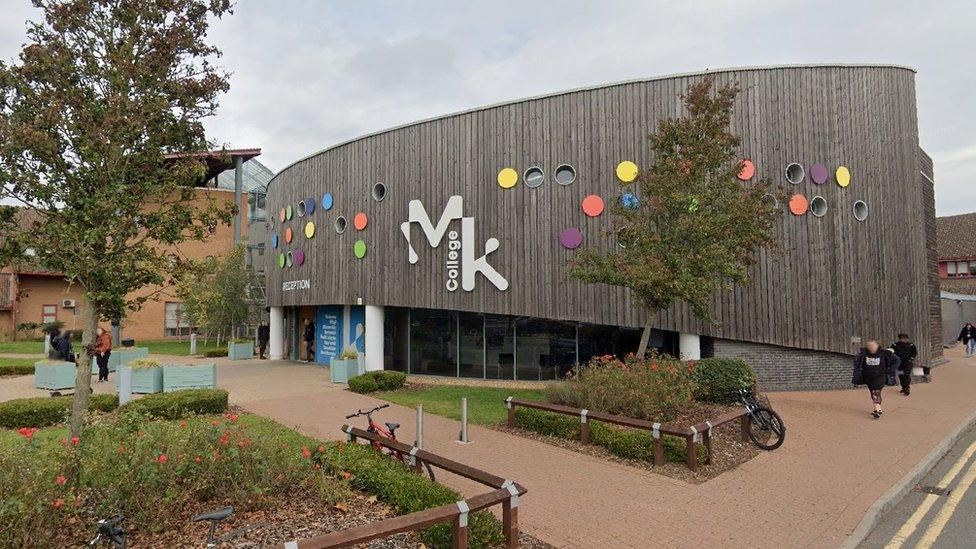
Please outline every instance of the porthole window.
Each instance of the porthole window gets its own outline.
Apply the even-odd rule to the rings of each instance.
[[[380,182],[373,185],[371,193],[373,200],[378,202],[384,200],[387,193],[387,189],[384,183]]]
[[[853,214],[855,218],[859,221],[864,221],[868,216],[869,211],[868,206],[864,201],[859,200],[854,203],[853,208]]]
[[[576,173],[575,168],[567,164],[562,164],[555,169],[554,178],[557,183],[564,186],[572,184],[576,178]]]
[[[810,203],[810,210],[813,215],[817,217],[822,217],[827,213],[828,209],[827,201],[821,196],[815,196]]]
[[[274,230],[275,228],[275,224],[274,217],[270,217],[269,220],[269,229]]]
[[[303,200],[304,201],[299,201],[296,208],[298,217],[303,217],[306,215],[307,211],[307,207],[305,201]]]
[[[334,227],[336,233],[341,234],[346,230],[347,221],[344,216],[340,216],[335,220]]]
[[[286,263],[287,267],[292,267],[294,264],[294,255],[292,251],[288,251],[286,255]]]
[[[523,177],[525,183],[528,187],[537,188],[543,184],[545,177],[544,171],[540,168],[535,166],[529,168],[524,172]]]
[[[804,168],[800,164],[796,163],[792,163],[787,166],[786,173],[786,177],[789,182],[795,185],[800,184],[803,180],[805,176]]]

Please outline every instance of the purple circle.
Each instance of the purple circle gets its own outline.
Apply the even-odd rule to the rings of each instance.
[[[295,266],[299,266],[303,264],[304,260],[304,252],[301,250],[296,250],[293,255],[294,263]]]
[[[816,184],[823,184],[827,181],[828,175],[828,171],[825,165],[818,163],[810,166],[810,173],[812,181]]]
[[[579,229],[571,227],[563,230],[559,237],[560,242],[566,249],[576,249],[582,244],[583,236]]]

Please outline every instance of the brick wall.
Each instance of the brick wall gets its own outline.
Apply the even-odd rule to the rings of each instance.
[[[848,355],[840,354],[713,338],[703,338],[703,356],[723,356],[739,358],[749,363],[756,372],[761,389],[765,391],[808,390],[821,390],[850,388],[853,357]]]

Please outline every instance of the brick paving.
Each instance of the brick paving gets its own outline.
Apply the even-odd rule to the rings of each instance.
[[[773,393],[770,400],[788,425],[788,440],[780,450],[762,455],[699,486],[524,438],[472,425],[469,445],[457,443],[458,422],[427,414],[424,447],[446,456],[520,482],[529,489],[519,515],[523,530],[557,547],[740,547],[837,547],[856,526],[868,508],[976,408],[976,361],[963,359],[959,348],[947,351],[951,362],[936,369],[934,382],[916,386],[911,397],[904,397],[889,387],[885,394],[885,418],[877,422],[869,416],[870,404],[866,389],[853,391]],[[381,402],[328,383],[327,369],[282,362],[219,363],[218,383],[232,392],[231,402],[320,438],[339,438],[345,414]],[[413,440],[414,410],[392,405],[379,419],[401,422],[400,439]],[[470,496],[482,489],[468,481],[443,474],[438,479]],[[0,379],[0,398],[9,393],[3,386],[21,378]]]

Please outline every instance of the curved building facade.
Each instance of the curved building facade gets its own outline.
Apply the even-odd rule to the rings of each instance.
[[[651,161],[646,137],[662,118],[682,115],[681,93],[705,74],[687,74],[581,89],[471,110],[386,130],[328,148],[282,170],[268,185],[268,301],[272,309],[272,356],[304,357],[301,319],[315,321],[315,360],[327,363],[349,345],[359,348],[368,369],[387,368],[423,374],[512,379],[552,379],[593,355],[634,351],[644,319],[624,288],[584,284],[568,277],[567,265],[583,247],[615,247],[608,204],[618,200],[640,200],[625,183]],[[834,66],[759,67],[712,72],[718,85],[734,81],[742,88],[734,108],[733,131],[742,137],[741,156],[754,167],[752,178],[770,178],[791,196],[778,222],[779,249],[762,253],[751,284],[713,296],[718,327],[702,324],[682,304],[653,316],[655,347],[690,357],[713,354],[745,357],[753,364],[766,388],[817,388],[849,385],[850,356],[868,336],[890,341],[899,332],[909,333],[921,349],[919,367],[941,354],[931,161],[918,145],[914,70],[893,66]]]

